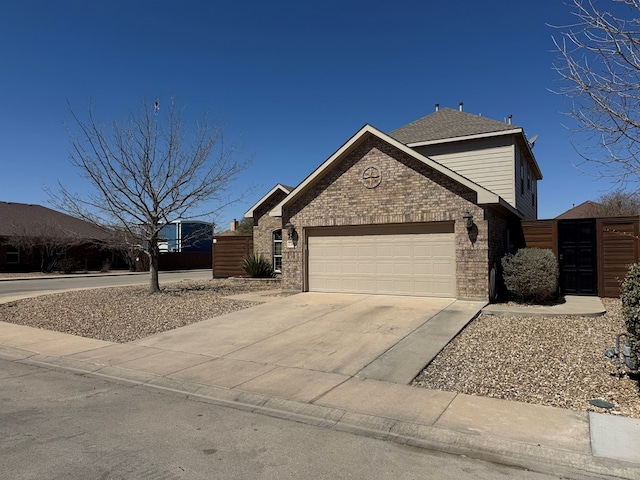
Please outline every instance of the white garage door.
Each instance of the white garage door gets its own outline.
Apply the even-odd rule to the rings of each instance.
[[[442,233],[443,227],[433,228],[423,227],[420,232],[401,232],[360,229],[340,230],[328,233],[319,231],[308,235],[308,281],[309,291],[403,295],[455,297],[455,245],[453,233]],[[444,230],[453,230],[452,226],[445,226]]]

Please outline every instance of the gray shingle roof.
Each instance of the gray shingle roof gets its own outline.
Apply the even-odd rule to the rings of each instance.
[[[43,229],[54,229],[60,234],[67,234],[71,237],[86,239],[103,239],[107,236],[103,230],[86,221],[71,216],[39,205],[10,202],[0,202],[0,237],[10,237],[16,235],[24,235],[31,231],[37,231],[41,235]]]
[[[596,213],[597,207],[601,206],[599,203],[588,200],[570,209],[555,217],[555,219],[571,219],[590,218],[597,217]]]
[[[432,141],[473,135],[505,131],[520,128],[510,124],[448,108],[444,108],[388,133],[391,137],[404,144]]]

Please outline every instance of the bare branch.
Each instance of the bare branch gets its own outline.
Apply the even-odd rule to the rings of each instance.
[[[560,35],[553,40],[559,55],[554,67],[563,81],[563,86],[557,93],[565,95],[571,102],[570,116],[579,124],[578,132],[588,133],[587,142],[580,144],[580,153],[586,161],[594,165],[599,176],[608,178],[622,185],[640,182],[640,0],[569,0],[576,23],[559,27]]]
[[[172,101],[160,111],[153,102],[143,100],[140,110],[123,121],[106,125],[98,123],[90,106],[86,120],[71,112],[75,127],[70,133],[70,160],[92,187],[91,193],[84,195],[74,194],[61,184],[58,192],[51,194],[52,202],[60,209],[77,217],[104,225],[116,225],[131,238],[140,238],[147,247],[151,265],[151,292],[159,291],[157,275],[159,234],[163,226],[172,221],[191,218],[202,218],[239,199],[229,188],[237,175],[248,166],[249,160],[240,161],[236,157],[235,144],[230,149],[224,146],[220,127],[209,125],[206,120],[189,130],[182,119],[182,113]]]

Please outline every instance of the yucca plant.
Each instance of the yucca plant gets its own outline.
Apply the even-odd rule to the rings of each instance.
[[[270,278],[274,276],[274,271],[271,263],[260,254],[254,252],[245,256],[243,259],[242,267],[245,272],[248,275],[253,278]]]

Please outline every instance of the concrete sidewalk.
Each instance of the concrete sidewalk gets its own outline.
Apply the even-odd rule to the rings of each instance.
[[[521,403],[411,387],[403,384],[371,378],[370,372],[383,371],[395,362],[393,348],[377,358],[385,360],[378,367],[346,370],[342,366],[333,371],[321,371],[303,366],[281,366],[245,356],[256,347],[239,349],[230,356],[183,349],[185,334],[179,331],[156,340],[147,339],[127,344],[117,344],[0,322],[0,356],[5,359],[96,376],[141,387],[168,390],[213,403],[445,452],[473,457],[572,478],[640,478],[640,420]],[[406,352],[414,352],[421,339],[429,336],[425,330],[431,321],[436,321],[430,333],[440,330],[436,316],[410,332],[396,345],[407,344]],[[270,303],[242,311],[263,316],[268,307],[274,310],[293,304],[280,298],[270,297]],[[194,327],[189,336],[191,342],[205,331],[203,326],[199,329]],[[456,317],[452,309],[443,316]],[[221,317],[216,318],[217,326],[221,326]],[[441,313],[459,302],[454,302]]]
[[[557,316],[576,315],[586,317],[595,317],[603,315],[606,311],[599,297],[595,296],[575,296],[567,295],[564,302],[556,305],[547,306],[508,304],[489,304],[481,311],[485,314],[503,316],[517,316],[519,315],[552,317]]]

